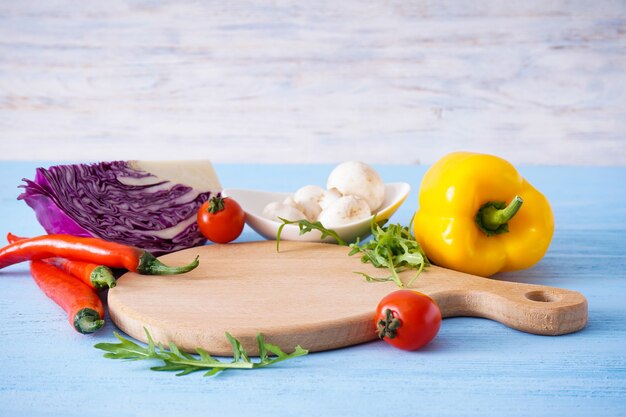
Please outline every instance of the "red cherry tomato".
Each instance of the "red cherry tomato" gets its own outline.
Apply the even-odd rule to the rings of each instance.
[[[427,295],[412,290],[399,290],[385,296],[380,302],[377,308],[375,324],[380,338],[395,347],[405,350],[416,350],[429,343],[437,334],[440,328],[442,317],[438,305]]]
[[[197,223],[202,234],[209,240],[216,243],[227,243],[236,239],[241,233],[244,227],[245,221],[245,213],[239,204],[234,200],[228,197],[222,198],[219,194],[205,202],[199,209],[197,215]]]

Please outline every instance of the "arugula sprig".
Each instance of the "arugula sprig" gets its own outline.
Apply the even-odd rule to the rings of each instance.
[[[372,238],[362,244],[359,238],[354,242],[349,244],[340,238],[334,230],[325,228],[320,221],[314,223],[307,220],[291,221],[281,218],[282,223],[277,232],[277,250],[279,252],[280,236],[285,225],[290,224],[297,224],[302,235],[316,229],[322,233],[321,238],[331,237],[336,240],[339,245],[350,247],[349,257],[360,253],[362,263],[369,263],[378,268],[387,268],[391,271],[391,275],[384,277],[375,277],[362,272],[354,272],[361,275],[369,282],[380,282],[393,281],[399,287],[405,287],[398,274],[406,270],[417,269],[416,275],[406,284],[410,287],[425,267],[431,265],[425,253],[411,232],[412,222],[408,227],[404,227],[399,224],[384,225],[386,221],[377,223],[375,215],[371,222]]]
[[[226,337],[232,346],[233,356],[232,362],[221,361],[214,358],[201,348],[196,348],[199,357],[182,351],[173,343],[169,343],[169,350],[165,349],[161,343],[156,344],[147,329],[143,328],[149,341],[147,346],[142,346],[114,332],[115,336],[121,343],[98,343],[93,347],[106,351],[104,357],[114,359],[121,359],[133,361],[137,360],[154,359],[162,361],[163,365],[149,368],[155,371],[175,371],[177,376],[187,375],[193,372],[207,370],[204,376],[212,376],[228,369],[255,369],[269,366],[285,360],[309,354],[307,350],[297,346],[293,352],[288,355],[277,346],[265,342],[263,335],[259,333],[256,338],[259,352],[259,361],[253,362],[239,341],[226,331]]]
[[[348,255],[361,254],[361,262],[369,263],[378,268],[387,268],[392,272],[389,277],[377,278],[362,272],[356,272],[370,282],[393,281],[398,287],[405,287],[398,274],[399,273],[411,269],[417,269],[416,273],[407,284],[409,288],[425,267],[430,265],[428,258],[411,232],[411,225],[404,227],[399,224],[393,224],[383,227],[372,221],[372,239],[361,245],[359,238],[348,246],[352,249]]]
[[[348,243],[341,239],[337,233],[334,230],[325,228],[320,221],[315,222],[311,222],[305,219],[300,220],[292,221],[279,217],[279,218],[283,223],[279,227],[277,231],[276,244],[277,252],[279,251],[280,239],[282,232],[283,228],[287,225],[293,224],[297,224],[299,228],[299,235],[303,235],[312,231],[313,230],[317,230],[321,232],[320,241],[328,237],[331,237],[336,240],[338,244],[344,246],[348,246]]]

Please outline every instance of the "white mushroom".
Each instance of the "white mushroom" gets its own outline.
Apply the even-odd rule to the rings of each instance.
[[[340,226],[360,220],[368,218],[371,214],[369,206],[365,200],[351,195],[347,196],[343,196],[331,204],[319,214],[318,220],[327,228],[332,228]]]
[[[289,196],[284,199],[283,204],[285,204],[291,206],[304,213],[304,211],[302,207],[296,202],[292,196]]]
[[[325,210],[329,206],[343,196],[342,195],[336,188],[330,188],[332,189],[325,190],[319,202],[320,205],[322,210]]]
[[[374,212],[380,207],[384,200],[385,194],[384,184],[378,173],[372,168],[365,163],[354,161],[349,161],[340,164],[330,173],[327,183],[327,189],[336,188],[343,195],[354,195],[363,198],[367,203],[371,211]]]
[[[293,199],[297,205],[301,208],[301,210],[310,221],[316,221],[318,216],[322,210],[320,203],[324,195],[325,190],[318,186],[314,185],[309,185],[302,187],[295,192]]]
[[[284,203],[278,202],[274,202],[267,204],[263,211],[263,216],[269,219],[281,222],[280,221],[280,217],[281,218],[292,221],[306,219],[306,217],[301,211],[294,207],[290,205]]]

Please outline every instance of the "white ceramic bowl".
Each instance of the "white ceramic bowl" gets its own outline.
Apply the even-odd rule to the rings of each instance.
[[[221,193],[225,196],[231,197],[239,203],[246,213],[246,223],[254,230],[267,239],[272,240],[276,239],[278,229],[282,223],[278,221],[270,220],[262,215],[264,207],[271,202],[281,202],[293,193],[259,191],[246,189],[224,189]],[[380,210],[376,214],[377,221],[389,219],[405,200],[410,191],[410,185],[406,183],[387,183],[385,187],[385,199]],[[350,223],[333,229],[346,242],[354,242],[357,237],[364,238],[371,234],[371,217],[366,219]],[[318,242],[322,241],[320,232],[315,230],[300,236],[298,226],[294,224],[284,226],[281,235],[281,240],[294,240]],[[323,242],[334,242],[333,238],[325,238]]]

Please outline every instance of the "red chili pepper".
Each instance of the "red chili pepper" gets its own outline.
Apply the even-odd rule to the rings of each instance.
[[[91,287],[97,290],[101,290],[107,288],[113,288],[116,284],[116,280],[110,268],[106,266],[88,262],[64,259],[62,258],[50,258],[43,261],[57,267],[77,278]],[[12,243],[26,239],[28,238],[20,237],[8,232],[7,237],[7,242]]]
[[[101,301],[97,294],[88,286],[65,272],[45,262],[36,260],[31,263],[31,271],[32,277],[45,294],[67,312],[70,323],[77,331],[84,334],[88,333],[92,333],[101,328],[104,324],[104,309]]]
[[[37,260],[58,257],[74,260],[79,260],[104,265],[113,268],[124,268],[130,271],[150,275],[163,275],[178,274],[190,271],[199,265],[198,256],[194,261],[187,265],[179,267],[173,267],[165,265],[148,252],[138,248],[104,240],[98,238],[82,237],[60,234],[55,235],[44,235],[12,243],[0,250],[0,269],[10,265],[29,260]]]
[[[70,260],[61,258],[52,258],[44,260],[44,261],[66,272],[85,283],[96,290],[102,290],[108,288],[112,288],[116,286],[116,280],[113,273],[109,267],[88,262]]]

